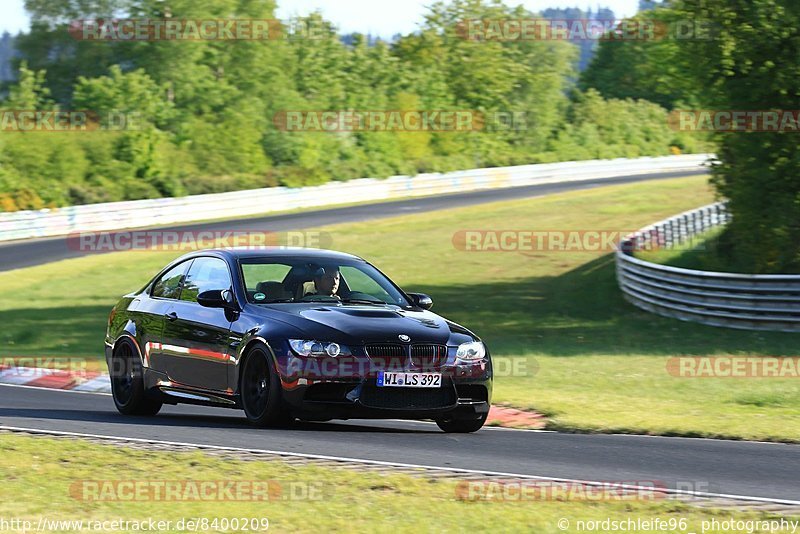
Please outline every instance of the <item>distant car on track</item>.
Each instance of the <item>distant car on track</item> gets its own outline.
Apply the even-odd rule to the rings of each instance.
[[[187,403],[243,409],[248,420],[256,426],[284,426],[296,419],[319,421],[354,418],[433,419],[445,432],[474,432],[484,426],[492,395],[492,365],[488,349],[474,333],[429,311],[433,301],[425,294],[404,292],[370,263],[351,254],[311,249],[266,248],[262,249],[218,249],[190,253],[172,262],[140,290],[123,297],[110,314],[105,344],[114,401],[121,414],[154,416],[164,404]]]

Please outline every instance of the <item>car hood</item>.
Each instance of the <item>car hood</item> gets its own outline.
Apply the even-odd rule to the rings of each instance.
[[[400,335],[407,335],[412,343],[433,343],[448,344],[453,334],[457,334],[460,342],[467,336],[471,337],[468,331],[429,311],[403,309],[391,306],[348,305],[292,304],[287,303],[262,307],[264,311],[271,317],[295,327],[303,338],[309,338],[353,344],[400,342]]]

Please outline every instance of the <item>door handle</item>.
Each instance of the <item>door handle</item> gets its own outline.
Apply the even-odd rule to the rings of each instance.
[[[177,320],[179,318],[178,317],[177,313],[173,312],[172,312],[165,314],[165,317],[168,321],[173,322]]]

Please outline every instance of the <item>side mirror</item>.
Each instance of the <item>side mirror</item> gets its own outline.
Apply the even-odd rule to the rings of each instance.
[[[408,293],[408,295],[411,299],[414,305],[425,310],[428,310],[432,308],[433,304],[431,297],[426,294],[418,293]]]
[[[229,290],[210,290],[200,293],[197,297],[197,301],[201,306],[211,308],[218,308],[236,310],[236,306],[232,292]]]

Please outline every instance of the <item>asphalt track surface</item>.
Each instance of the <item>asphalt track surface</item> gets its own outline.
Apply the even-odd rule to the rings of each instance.
[[[240,411],[190,406],[166,407],[157,417],[125,417],[118,414],[109,395],[48,390],[0,385],[0,425],[44,430],[300,453],[418,465],[592,481],[657,482],[673,489],[692,489],[708,493],[800,501],[800,447],[795,445],[681,438],[613,435],[588,435],[487,428],[470,435],[444,435],[433,423],[397,421],[346,421],[323,423],[299,423],[287,430],[264,430],[248,427]],[[438,210],[602,186],[687,176],[685,172],[616,177],[612,179],[493,190],[271,216],[245,220],[192,224],[170,229],[184,230],[239,231],[243,230],[284,231]],[[82,253],[68,249],[63,238],[12,243],[0,246],[0,270],[9,270],[78,256]]]
[[[248,426],[241,412],[237,410],[188,406],[167,407],[156,417],[127,417],[117,414],[110,395],[0,386],[0,425],[141,439],[312,454],[347,458],[583,480],[663,483],[674,489],[693,488],[701,492],[800,501],[800,446],[784,444],[638,436],[569,434],[486,428],[474,434],[460,435],[444,434],[433,423],[419,422],[358,420],[323,423],[298,423],[290,429],[257,429]]]
[[[162,229],[186,232],[199,231],[232,232],[279,232],[315,228],[338,223],[359,222],[414,213],[421,213],[474,205],[490,202],[527,198],[574,190],[594,188],[606,185],[624,184],[649,180],[666,179],[701,174],[697,170],[620,176],[613,178],[564,183],[544,184],[513,188],[494,189],[361,205],[305,211],[229,221],[189,223]],[[15,269],[23,268],[81,256],[88,252],[70,249],[66,237],[57,237],[10,242],[0,245],[0,272]]]

